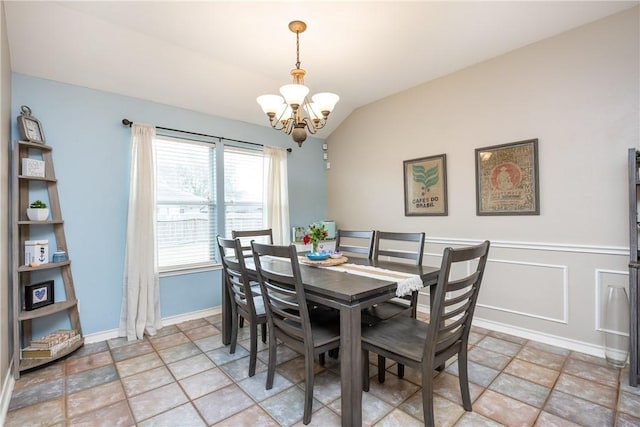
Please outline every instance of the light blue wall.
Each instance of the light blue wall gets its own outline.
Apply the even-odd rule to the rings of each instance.
[[[21,105],[29,105],[34,116],[41,121],[47,144],[52,147],[59,192],[76,292],[80,302],[80,316],[84,333],[89,334],[117,328],[121,301],[128,198],[130,130],[121,124],[123,117],[137,122],[277,146],[292,147],[288,160],[291,225],[305,225],[324,217],[326,209],[325,172],[322,156],[322,140],[310,137],[300,149],[288,136],[268,128],[142,100],[13,73],[12,78],[12,140],[18,139],[16,121]],[[161,311],[164,318],[220,305],[220,270],[161,278]],[[214,98],[210,102],[225,102]],[[257,104],[246,108],[259,108]]]

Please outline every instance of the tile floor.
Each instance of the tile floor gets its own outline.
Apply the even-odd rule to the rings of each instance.
[[[164,327],[156,337],[130,343],[122,339],[86,345],[68,358],[24,375],[16,382],[5,426],[53,425],[92,426],[282,426],[301,425],[303,398],[302,357],[284,346],[279,347],[277,372],[273,390],[265,390],[267,347],[261,343],[256,376],[248,378],[248,328],[242,329],[239,348],[233,356],[221,342],[220,315]],[[475,327],[470,337],[469,366],[473,412],[463,411],[457,379],[457,363],[451,363],[436,379],[435,413],[437,426],[640,426],[640,390],[627,386],[627,371],[608,368],[603,359]],[[395,374],[395,366],[389,363],[386,383],[379,384],[372,369],[371,391],[363,394],[363,424],[377,426],[423,426],[420,375],[409,368],[401,381]],[[328,357],[325,367],[317,365],[314,393],[314,410],[311,426],[340,426],[340,387],[338,362]]]

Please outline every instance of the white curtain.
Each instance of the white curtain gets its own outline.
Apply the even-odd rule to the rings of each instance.
[[[264,210],[265,226],[272,229],[274,244],[283,245],[288,245],[290,241],[288,188],[287,167],[287,153],[285,149],[277,147],[264,146],[264,189],[263,193],[264,199]]]
[[[156,244],[156,231],[154,160],[152,142],[155,135],[155,127],[135,123],[132,127],[131,148],[131,162],[130,185],[123,288],[119,335],[126,336],[128,340],[142,339],[145,332],[152,337],[161,327],[159,289],[159,279]]]

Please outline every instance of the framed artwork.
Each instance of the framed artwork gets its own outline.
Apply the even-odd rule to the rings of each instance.
[[[446,154],[432,156],[403,161],[404,169],[404,182],[405,216],[448,216],[447,197],[446,172]]]
[[[538,139],[532,139],[517,142],[476,149],[475,154],[476,184],[476,203],[477,215],[540,215],[539,196],[538,157]]]
[[[50,280],[44,282],[25,286],[25,310],[28,311],[43,307],[54,303],[54,280]]]

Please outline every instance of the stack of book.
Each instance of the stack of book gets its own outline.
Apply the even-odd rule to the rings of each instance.
[[[22,349],[22,359],[31,358],[48,358],[53,357],[71,346],[81,340],[81,337],[76,330],[58,330],[31,342],[30,346]]]

